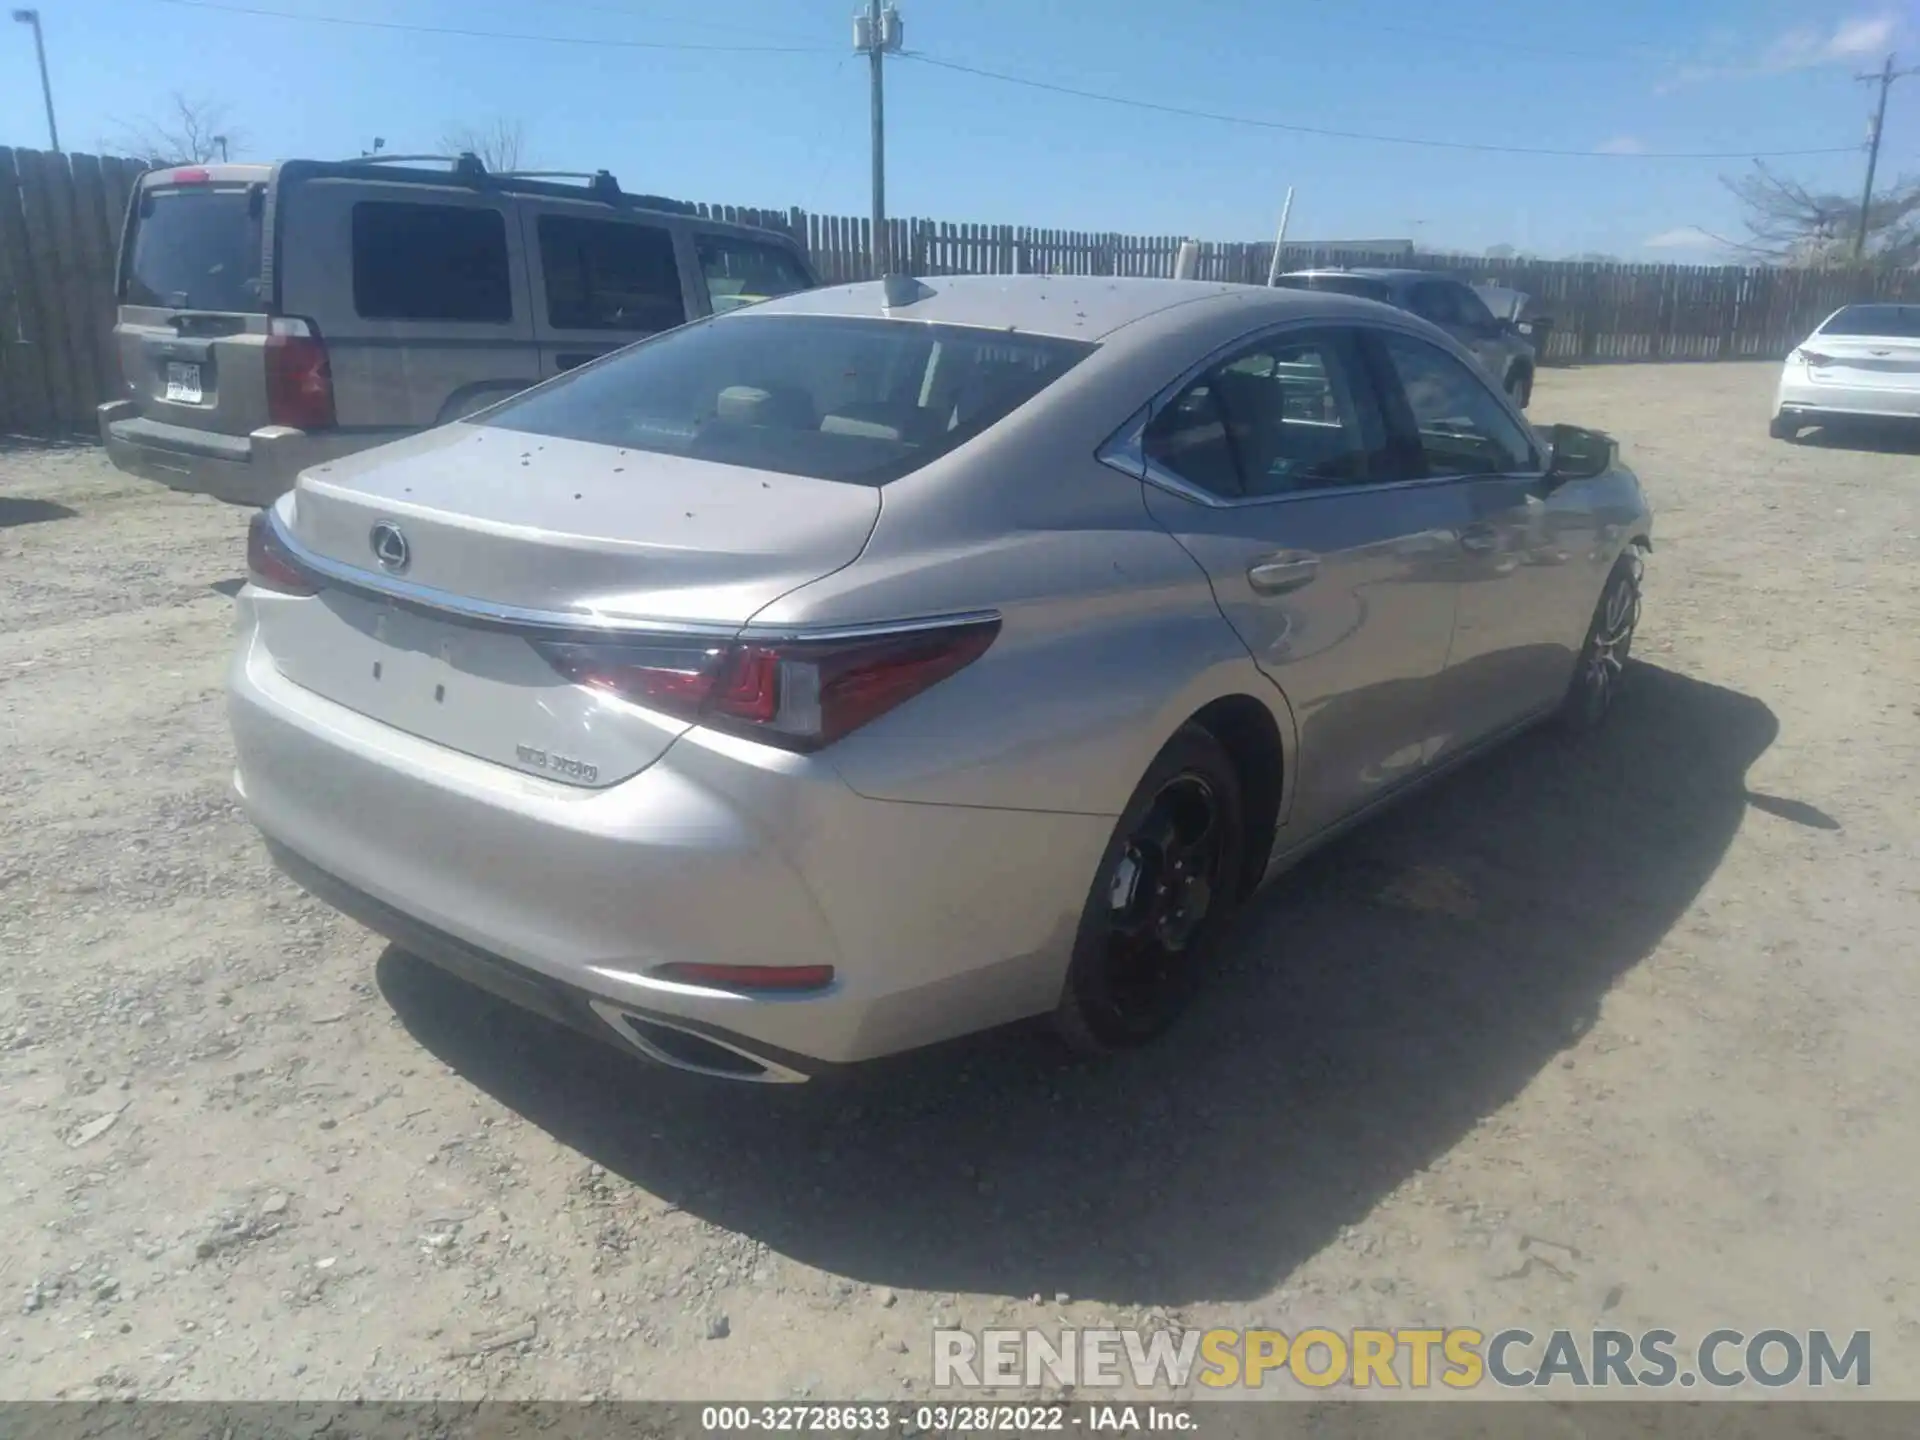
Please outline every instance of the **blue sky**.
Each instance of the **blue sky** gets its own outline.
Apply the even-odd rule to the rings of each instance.
[[[1717,180],[1748,160],[1655,158],[1662,151],[1754,153],[1847,146],[1845,153],[1773,161],[1796,178],[1852,192],[1860,184],[1870,92],[1851,78],[1895,48],[1920,62],[1919,0],[986,0],[901,0],[909,51],[1062,86],[1255,119],[1384,135],[1577,152],[1556,157],[1429,148],[1307,135],[1128,108],[896,59],[887,65],[891,213],[1240,240],[1269,236],[1286,186],[1296,186],[1292,238],[1416,237],[1427,246],[1476,252],[1502,242],[1548,256],[1595,251],[1680,263],[1716,258],[1699,231],[1734,232],[1737,217]],[[433,148],[449,125],[503,118],[523,124],[533,159],[558,169],[612,168],[627,188],[705,200],[863,214],[867,204],[867,91],[863,61],[850,55],[852,0],[553,0],[219,0],[243,8],[391,24],[685,46],[791,46],[801,53],[741,53],[435,34],[303,21],[157,0],[41,0],[61,132],[69,149],[95,148],[120,125],[161,112],[174,91],[220,103],[250,158],[355,154],[377,134],[395,151]],[[0,144],[42,145],[46,134],[27,28],[0,28]],[[1920,171],[1920,76],[1895,86],[1881,176]]]

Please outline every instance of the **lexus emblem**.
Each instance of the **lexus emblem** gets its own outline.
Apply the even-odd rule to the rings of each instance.
[[[402,531],[393,522],[383,521],[374,525],[370,532],[370,545],[375,556],[382,568],[393,573],[404,572],[410,561],[410,545]]]

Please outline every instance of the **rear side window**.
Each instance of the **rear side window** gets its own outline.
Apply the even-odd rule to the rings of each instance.
[[[353,282],[355,310],[362,319],[502,323],[512,320],[511,284],[504,215],[491,208],[398,202],[360,202],[352,211]]]
[[[649,334],[678,326],[687,319],[671,233],[659,227],[543,214],[537,224],[549,325],[556,329],[616,330]]]
[[[1920,339],[1920,305],[1870,304],[1845,307],[1822,325],[1819,333],[1841,336],[1851,336]]]
[[[734,238],[701,235],[696,242],[699,260],[708,288],[713,309],[716,313],[808,288],[811,282],[793,252],[775,245]]]
[[[146,191],[141,196],[120,293],[124,304],[222,312],[262,313],[267,307],[261,280],[262,254],[261,204],[250,187],[187,187]]]
[[[915,470],[997,423],[1050,385],[1095,347],[1082,341],[907,321],[746,312],[676,329],[506,402],[486,414],[486,426],[823,479],[878,486]]]

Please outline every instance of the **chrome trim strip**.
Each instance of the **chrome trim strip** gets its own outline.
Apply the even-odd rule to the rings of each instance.
[[[1001,621],[997,610],[978,610],[853,624],[774,626],[597,615],[584,612],[550,611],[480,600],[351,566],[313,552],[288,533],[276,511],[268,509],[268,519],[276,537],[300,565],[348,590],[486,624],[578,634],[697,637],[725,640],[828,641],[860,639]]]

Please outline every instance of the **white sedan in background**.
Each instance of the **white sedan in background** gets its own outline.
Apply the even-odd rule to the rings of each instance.
[[[1920,421],[1920,304],[1869,303],[1847,306],[1834,313],[1786,358],[1769,432],[1774,439],[1795,440],[1802,428],[1856,418],[1899,418]]]

